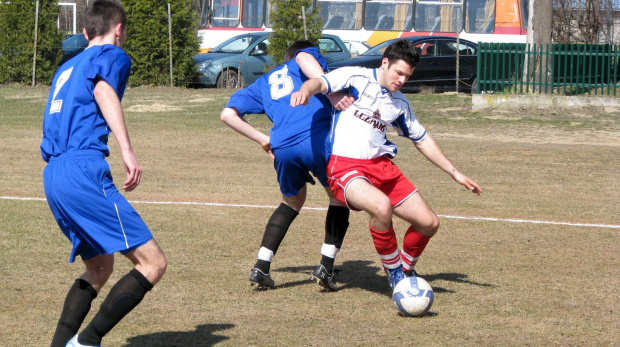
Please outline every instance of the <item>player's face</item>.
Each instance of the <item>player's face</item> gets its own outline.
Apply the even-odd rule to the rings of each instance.
[[[414,70],[414,68],[404,61],[400,59],[390,65],[387,58],[383,58],[381,68],[383,72],[380,84],[388,90],[388,91],[393,92],[399,90],[402,86],[412,74]]]

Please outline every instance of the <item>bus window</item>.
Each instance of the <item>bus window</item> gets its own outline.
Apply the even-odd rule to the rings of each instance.
[[[315,5],[320,9],[319,16],[323,23],[323,29],[359,30],[361,27],[362,0],[357,0],[345,1],[339,0],[335,1],[329,0],[318,0]]]
[[[208,23],[208,16],[209,8],[208,1],[210,0],[203,0],[201,4],[201,13],[199,25],[199,28],[206,28]]]
[[[467,0],[466,14],[465,31],[471,33],[493,33],[495,26],[495,0]]]
[[[414,27],[416,31],[439,32],[459,32],[462,30],[463,6],[462,0],[422,0],[417,3],[415,10],[415,14]]]
[[[244,0],[243,4],[242,21],[242,27],[248,27],[257,28],[263,26],[265,9],[265,0]]]
[[[213,0],[212,5],[211,22],[211,26],[218,27],[237,27],[239,24],[239,0]]]
[[[271,23],[270,18],[272,12],[275,11],[275,6],[270,0],[266,0],[267,2],[267,13],[265,17],[265,26],[269,28],[271,27]]]
[[[400,31],[407,30],[407,31],[411,30],[412,24],[413,2],[409,0],[394,0],[390,1],[379,1],[367,2],[365,11],[364,26],[365,30],[395,30]]]
[[[523,30],[527,30],[528,26],[529,16],[529,0],[521,0],[521,10],[522,16],[521,21],[522,21],[521,25]]]

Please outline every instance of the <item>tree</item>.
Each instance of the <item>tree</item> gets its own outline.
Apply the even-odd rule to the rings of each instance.
[[[318,41],[322,33],[322,24],[319,20],[318,14],[320,9],[316,7],[312,8],[312,0],[273,0],[272,2],[275,8],[271,13],[271,24],[274,31],[270,39],[270,53],[277,65],[283,63],[285,50],[289,45],[298,40],[309,40],[318,46]],[[302,16],[302,8],[305,9],[305,16]]]
[[[553,0],[529,0],[527,36],[527,42],[531,51],[536,50],[538,54],[529,54],[524,65],[524,80],[541,83],[548,81],[552,81],[552,60],[542,58],[547,55],[552,53],[547,50],[551,48],[553,23]],[[545,93],[550,92],[549,86],[541,86],[540,91]],[[547,71],[543,71],[546,67]]]
[[[612,15],[613,9],[612,0],[554,0],[554,17],[553,38],[556,43],[576,43],[595,44],[605,40],[609,43],[613,43],[613,26]]]
[[[132,59],[132,73],[129,80],[129,85],[170,85],[170,64],[168,24],[168,3],[164,2],[148,0],[123,0],[121,2],[127,12],[128,26],[128,38],[125,44],[124,48]],[[170,1],[172,24],[172,52],[174,86],[187,86],[195,76],[195,65],[192,57],[198,52],[199,44],[196,32],[198,23],[196,12],[192,9],[191,0]]]
[[[35,30],[36,2],[29,0],[13,0],[9,2],[0,2],[0,48],[0,83],[14,82],[28,84],[32,82],[33,58],[35,51]],[[62,38],[57,29],[57,23],[59,8],[55,0],[39,0],[39,13],[37,21],[36,38],[36,74],[34,82],[50,84],[62,55],[60,47]]]

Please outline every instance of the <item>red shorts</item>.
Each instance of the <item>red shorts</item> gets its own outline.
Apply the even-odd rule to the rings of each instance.
[[[407,178],[406,178],[398,167],[389,159],[384,157],[380,157],[368,160],[364,159],[356,159],[332,155],[328,164],[328,176],[330,188],[338,200],[346,205],[353,210],[359,211],[359,209],[349,206],[346,200],[346,189],[349,183],[355,179],[361,178],[366,180],[389,197],[393,207],[398,206],[418,190]]]

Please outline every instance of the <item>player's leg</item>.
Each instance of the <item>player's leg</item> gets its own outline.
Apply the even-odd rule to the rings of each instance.
[[[114,263],[114,259],[113,255],[100,255],[84,261],[86,268],[84,274],[78,279],[74,283],[67,294],[62,311],[51,345],[53,347],[64,347],[71,338],[76,335],[91,307],[91,303],[96,297],[103,286],[109,278],[112,272]]]
[[[416,263],[430,240],[436,233],[439,227],[439,218],[418,192],[407,199],[401,204],[394,208],[394,214],[411,224],[405,234],[401,251],[401,256],[403,263],[403,268],[405,272],[413,273]]]
[[[328,290],[336,290],[337,286],[333,269],[335,258],[341,247],[349,225],[349,216],[350,212],[349,208],[336,199],[333,193],[328,187],[324,187],[330,200],[330,204],[327,211],[325,225],[325,235],[324,242],[321,249],[321,259],[320,263],[313,272],[312,277],[315,281]]]
[[[392,289],[403,277],[401,259],[395,232],[392,225],[392,206],[390,198],[377,188],[365,179],[355,179],[348,184],[346,188],[346,197],[348,204],[352,207],[363,210],[370,214],[370,220],[369,227],[375,248],[380,257],[383,266],[388,276],[388,280]]]
[[[299,213],[306,199],[306,182],[315,183],[299,159],[302,149],[299,145],[282,148],[272,149],[275,157],[274,164],[281,193],[283,197],[283,201],[271,216],[266,226],[255,266],[251,272],[249,280],[251,285],[255,285],[259,288],[263,287],[274,288],[275,284],[270,275],[270,268],[273,259],[290,226]]]
[[[134,263],[135,268],[119,280],[111,289],[94,318],[82,332],[79,336],[79,344],[97,346],[101,344],[101,339],[124,317],[140,303],[145,295],[149,291],[160,281],[167,267],[167,262],[163,251],[153,239],[125,255]]]
[[[306,195],[306,188],[305,186],[299,190],[298,195],[290,196],[283,196],[283,201],[271,216],[266,226],[256,262],[254,267],[250,275],[250,283],[259,287],[265,287],[274,288],[275,284],[270,275],[270,267],[273,259],[290,226],[298,214],[305,201]]]

